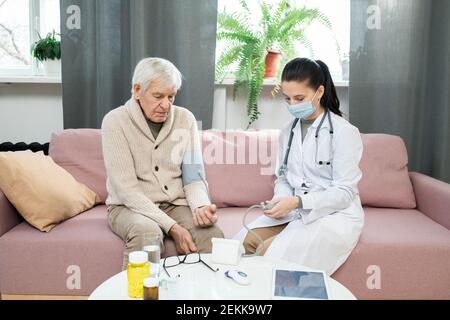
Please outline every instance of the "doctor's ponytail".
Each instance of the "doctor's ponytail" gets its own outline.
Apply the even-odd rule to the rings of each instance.
[[[339,110],[340,104],[334,84],[328,67],[325,63],[320,60],[315,61],[307,58],[296,58],[287,63],[282,74],[282,81],[295,81],[302,82],[307,80],[310,86],[316,90],[322,85],[324,86],[324,94],[320,101],[322,106],[326,109],[331,111],[337,115],[342,117],[342,112]]]

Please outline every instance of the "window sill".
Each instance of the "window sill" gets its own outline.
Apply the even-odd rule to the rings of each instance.
[[[0,83],[5,84],[25,83],[36,84],[61,84],[61,77],[59,76],[1,76],[0,74]]]
[[[218,86],[233,86],[234,84],[234,79],[232,78],[225,78],[223,81],[219,82],[215,82],[215,85]],[[263,83],[264,86],[273,86],[277,84],[277,83],[276,79],[272,78],[273,79],[265,79]],[[336,88],[337,87],[349,87],[349,81],[347,81],[341,80],[343,81],[338,81],[334,82]]]

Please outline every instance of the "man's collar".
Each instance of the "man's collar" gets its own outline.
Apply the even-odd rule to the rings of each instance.
[[[126,103],[126,107],[129,113],[130,117],[135,124],[150,140],[156,144],[165,139],[169,134],[173,125],[174,119],[175,106],[172,106],[171,110],[169,113],[168,117],[165,122],[164,122],[160,132],[157,137],[156,142],[147,123],[147,119],[140,105],[137,100],[133,97]]]

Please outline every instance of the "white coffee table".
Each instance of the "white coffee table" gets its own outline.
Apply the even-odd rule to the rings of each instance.
[[[159,295],[160,300],[271,300],[272,273],[273,267],[284,268],[292,268],[310,270],[309,268],[302,268],[298,265],[283,261],[272,261],[262,257],[242,258],[237,268],[247,273],[251,280],[251,284],[247,286],[238,285],[232,280],[225,277],[224,272],[234,267],[210,263],[210,254],[201,254],[202,259],[213,267],[219,268],[219,272],[213,272],[201,263],[189,265],[183,264],[168,269],[171,275],[181,274],[179,278],[160,287]],[[123,271],[110,278],[96,288],[88,300],[133,300],[127,296],[127,273]],[[331,277],[327,277],[327,282],[329,287],[331,299],[344,300],[356,300],[355,296],[346,288]],[[160,277],[163,283],[169,278],[162,268]]]

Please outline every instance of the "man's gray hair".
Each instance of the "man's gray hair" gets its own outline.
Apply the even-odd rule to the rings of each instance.
[[[132,92],[133,94],[134,85],[138,83],[141,87],[141,92],[144,93],[148,88],[151,82],[156,80],[160,81],[164,84],[170,86],[175,86],[178,91],[181,87],[182,81],[182,76],[181,72],[177,69],[175,65],[169,61],[165,59],[153,57],[149,57],[141,60],[137,65],[134,71],[132,82]]]

